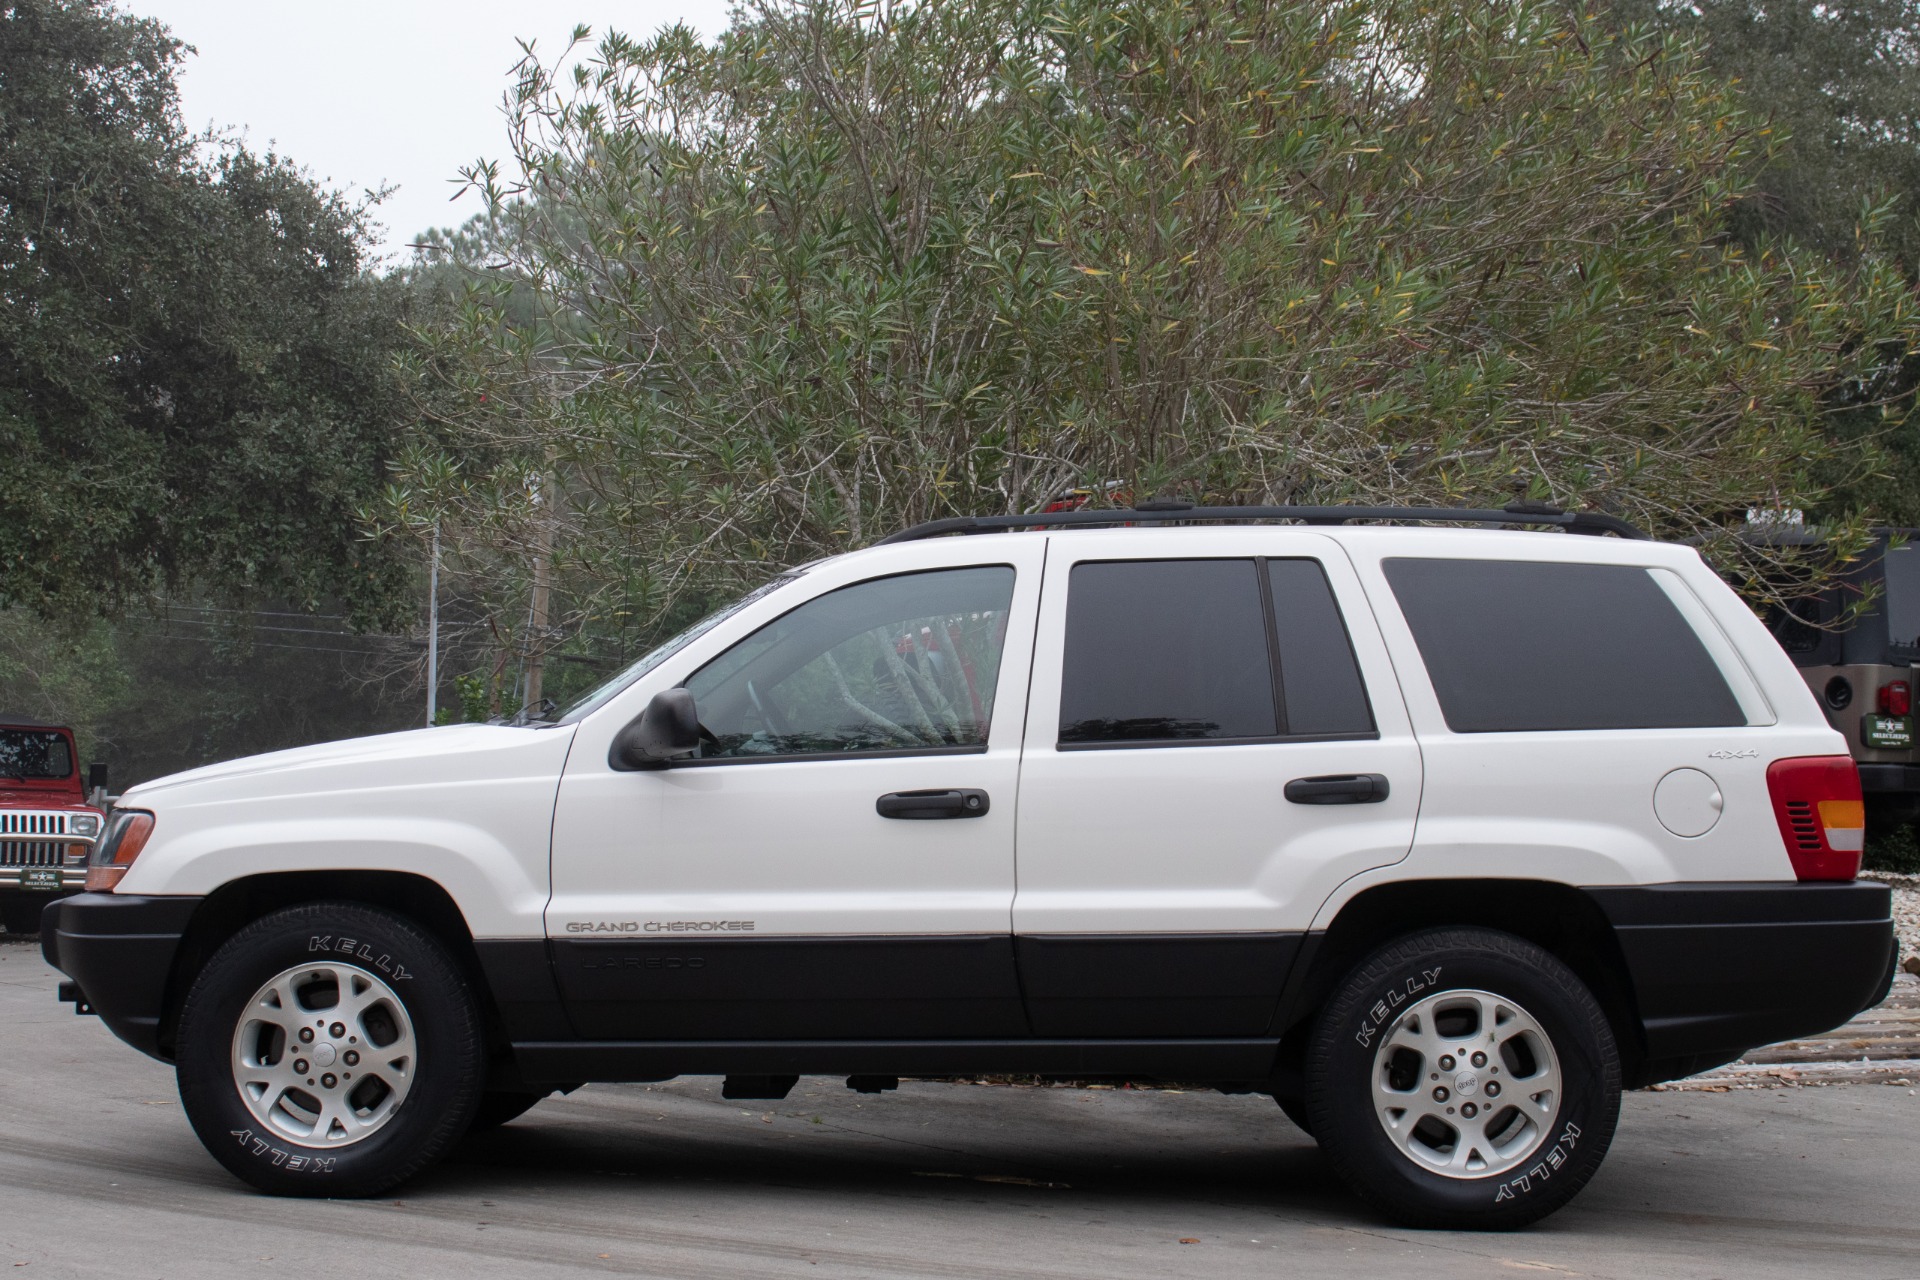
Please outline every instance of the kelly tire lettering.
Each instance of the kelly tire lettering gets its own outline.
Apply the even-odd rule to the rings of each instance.
[[[260,1191],[278,1195],[347,1197],[381,1195],[425,1169],[465,1134],[479,1107],[484,1080],[483,1024],[471,981],[445,945],[418,923],[392,910],[360,903],[323,902],[279,910],[247,925],[225,941],[191,978],[176,1026],[176,1071],[184,1112],[206,1149],[225,1168]],[[410,1031],[409,1082],[363,1135],[340,1125],[323,1135],[298,1109],[275,1106],[274,1098],[314,1098],[363,1117],[371,1113],[350,1085],[333,1077],[289,1081],[271,1072],[293,1042],[289,1027],[311,1028],[320,1042],[330,1039],[332,1022],[356,1017],[349,1005],[336,1017],[331,1012],[347,989],[383,992]]]
[[[255,1157],[267,1159],[273,1166],[293,1172],[332,1173],[337,1158],[293,1154],[269,1140],[258,1137],[252,1129],[230,1131],[241,1147]]]
[[[1496,930],[1463,927],[1413,932],[1384,944],[1340,978],[1307,1034],[1305,1108],[1312,1132],[1343,1182],[1381,1214],[1412,1227],[1455,1230],[1513,1229],[1538,1220],[1570,1201],[1595,1173],[1610,1143],[1618,1117],[1621,1071],[1611,1025],[1584,982],[1558,958],[1528,941]],[[1466,1116],[1502,1114],[1548,1068],[1558,1072],[1550,1116],[1531,1111],[1499,1123],[1496,1155],[1472,1166],[1455,1158],[1476,1154],[1493,1130],[1475,1131]],[[1500,1056],[1513,1027],[1529,1027],[1527,1044],[1542,1048],[1517,1064]],[[1500,1021],[1485,1042],[1473,1042],[1488,1026],[1475,1010],[1495,1009]],[[1500,1104],[1479,1091],[1492,1078],[1509,1090]],[[1485,1063],[1452,1060],[1452,1054],[1482,1048],[1490,1055]],[[1412,1134],[1427,1113],[1436,1118],[1421,1146]],[[1404,1045],[1430,1045],[1402,1060]]]
[[[389,954],[383,951],[377,954],[370,945],[348,937],[342,937],[336,942],[332,935],[314,935],[309,938],[308,953],[338,954],[360,961],[391,980],[403,982],[413,976]]]

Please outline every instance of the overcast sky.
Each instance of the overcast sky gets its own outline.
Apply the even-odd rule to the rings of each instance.
[[[405,244],[430,227],[457,224],[479,210],[471,192],[450,204],[458,169],[479,157],[502,158],[506,150],[499,102],[518,54],[515,38],[531,39],[551,55],[559,53],[576,22],[643,35],[680,20],[710,37],[725,27],[728,0],[567,0],[537,4],[493,0],[118,0],[123,9],[160,19],[198,52],[186,61],[181,80],[182,109],[188,127],[240,128],[256,150],[276,149],[323,181],[354,195],[385,183],[398,187],[379,211],[388,255],[406,255]]]

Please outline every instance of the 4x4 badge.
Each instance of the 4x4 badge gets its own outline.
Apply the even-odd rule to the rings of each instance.
[[[1731,750],[1725,749],[1720,749],[1708,753],[1708,758],[1718,760],[1728,760],[1744,758],[1758,758],[1758,751],[1754,749]]]

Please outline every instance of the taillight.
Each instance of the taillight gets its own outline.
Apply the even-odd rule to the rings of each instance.
[[[111,819],[106,833],[95,852],[95,861],[88,869],[85,886],[88,891],[109,892],[114,889],[148,842],[154,828],[154,816],[146,811],[117,811]]]
[[[1766,773],[1777,823],[1799,880],[1853,880],[1860,869],[1865,834],[1864,809],[1856,765],[1849,756],[1824,756],[1786,759],[1773,762]]]
[[[1912,705],[1910,684],[1906,681],[1893,681],[1881,686],[1878,691],[1878,710],[1883,715],[1904,716],[1910,714]]]

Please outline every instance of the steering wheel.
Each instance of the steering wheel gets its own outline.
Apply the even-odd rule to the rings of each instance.
[[[777,736],[786,736],[786,730],[771,713],[756,690],[753,680],[749,678],[746,685],[750,700],[770,732]]]

